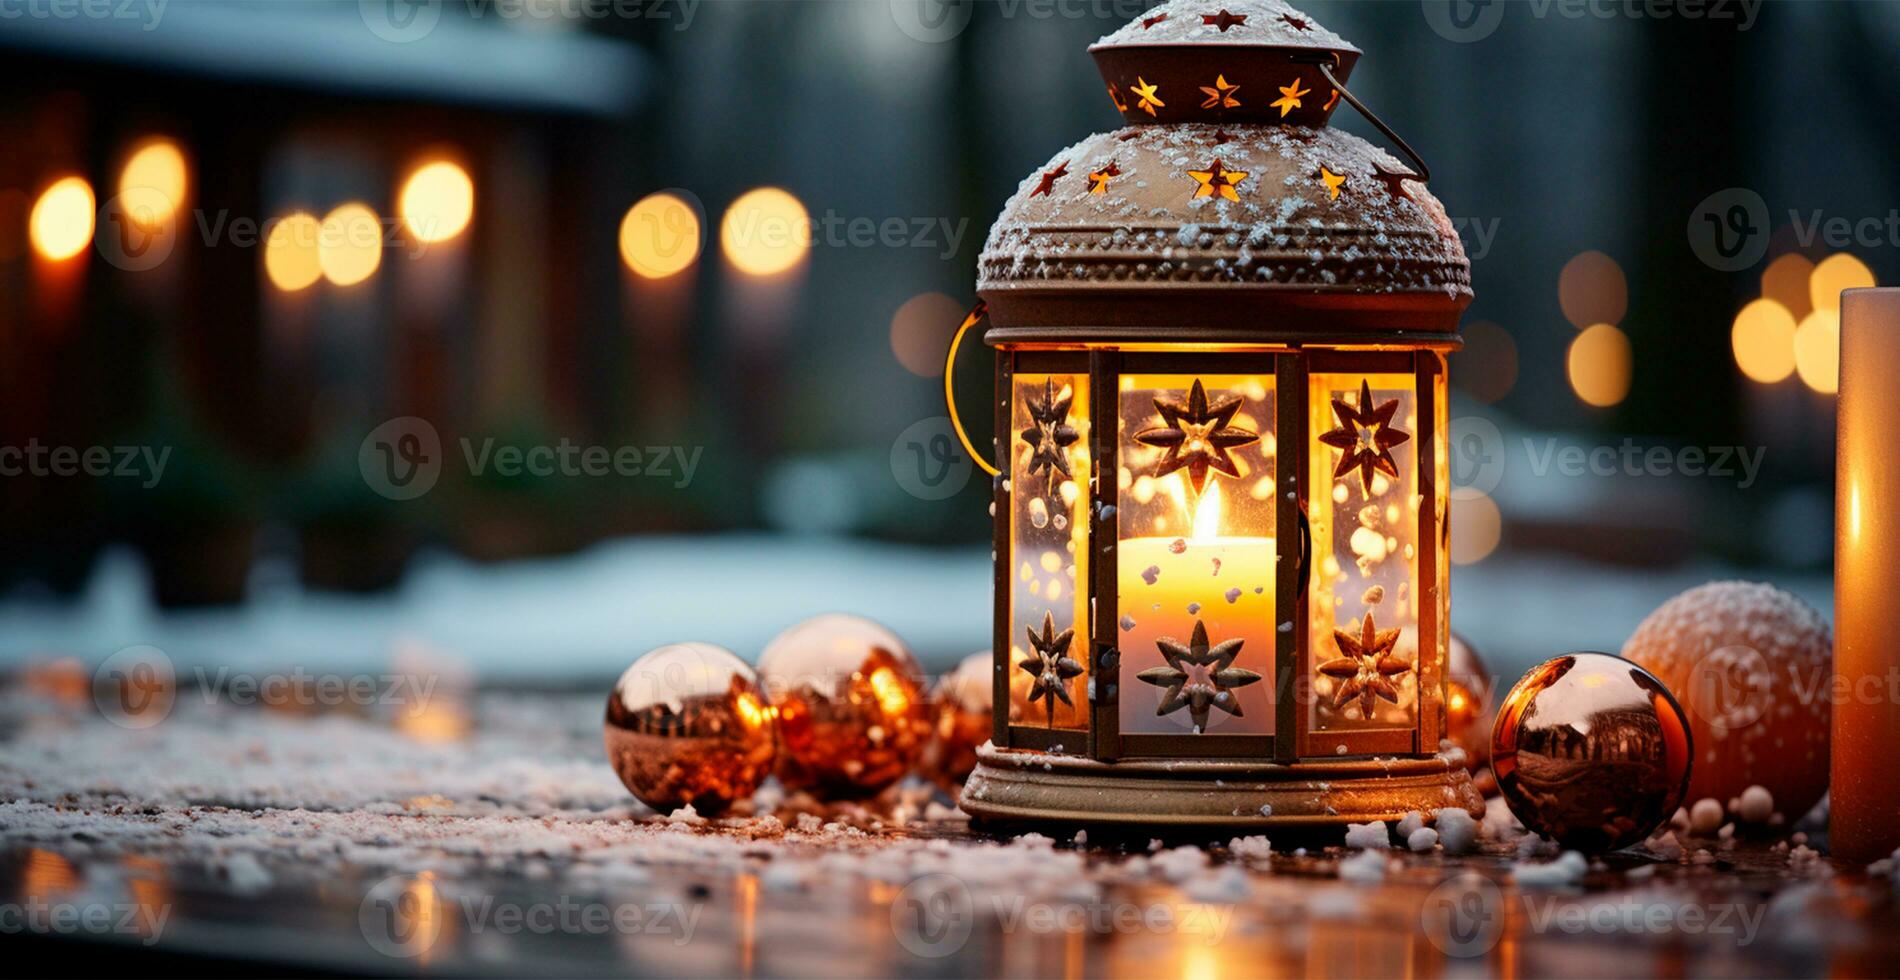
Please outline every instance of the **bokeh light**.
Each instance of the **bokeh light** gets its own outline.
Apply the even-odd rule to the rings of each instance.
[[[1484,404],[1494,403],[1512,391],[1518,375],[1518,353],[1514,340],[1508,331],[1497,324],[1487,321],[1477,321],[1463,327],[1464,349],[1455,357],[1459,368],[1452,375],[1455,384],[1470,397]]]
[[[1731,337],[1736,364],[1746,376],[1755,381],[1770,384],[1784,380],[1795,370],[1794,341],[1797,327],[1795,318],[1787,308],[1777,300],[1765,298],[1751,301],[1739,311],[1732,326]]]
[[[160,138],[146,142],[129,157],[120,175],[118,193],[123,211],[133,220],[148,228],[161,226],[169,222],[184,202],[187,191],[188,171],[184,155],[176,143]]]
[[[1838,387],[1840,344],[1839,314],[1837,310],[1817,308],[1802,320],[1794,336],[1793,353],[1796,368],[1803,383],[1813,390],[1823,394],[1834,394]]]
[[[721,246],[727,261],[742,272],[757,276],[769,276],[789,270],[804,258],[810,246],[810,221],[806,209],[796,197],[781,188],[765,187],[750,191],[733,202],[725,214],[721,228]]]
[[[1813,309],[1809,283],[1815,264],[1801,253],[1787,253],[1773,260],[1766,268],[1761,277],[1761,293],[1764,298],[1780,303],[1797,322]]]
[[[1580,399],[1591,406],[1606,407],[1619,404],[1628,393],[1631,380],[1631,349],[1628,339],[1620,329],[1610,323],[1598,323],[1585,329],[1572,341],[1567,358],[1567,372],[1572,388]]]
[[[309,287],[322,276],[318,244],[321,233],[320,223],[311,213],[298,211],[274,223],[267,238],[264,253],[264,263],[267,276],[273,285],[286,292],[294,292]]]
[[[1859,258],[1847,253],[1838,253],[1825,259],[1815,267],[1809,278],[1810,298],[1815,311],[1838,311],[1841,291],[1845,289],[1875,286],[1878,282],[1871,271]]]
[[[93,190],[87,181],[77,176],[67,176],[49,185],[36,201],[29,219],[30,236],[34,249],[44,257],[55,261],[69,259],[83,251],[90,244],[94,232],[96,205]]]
[[[1559,278],[1559,300],[1563,313],[1572,325],[1580,329],[1595,324],[1615,324],[1621,321],[1627,310],[1627,282],[1623,271],[1616,261],[1601,251],[1586,251],[1574,257],[1564,266]]]
[[[1495,550],[1501,539],[1501,513],[1495,502],[1486,494],[1467,488],[1454,493],[1450,502],[1450,556],[1453,564],[1466,565],[1481,561]]]
[[[627,211],[619,228],[619,246],[622,259],[629,269],[644,278],[660,279],[672,276],[690,267],[697,259],[701,249],[702,235],[700,212],[694,204],[671,192],[657,192],[642,199]]]
[[[353,202],[338,206],[323,218],[317,242],[317,254],[323,276],[335,285],[348,286],[361,282],[375,273],[380,264],[382,249],[382,225],[376,213],[365,204]]]
[[[890,342],[894,355],[906,370],[921,377],[937,377],[942,376],[949,339],[967,312],[954,298],[940,292],[926,292],[913,297],[901,305],[893,315],[890,327]]]
[[[399,212],[411,235],[423,242],[441,242],[454,238],[466,229],[473,215],[474,191],[472,180],[465,170],[454,162],[439,160],[421,166],[405,182],[399,196]]]

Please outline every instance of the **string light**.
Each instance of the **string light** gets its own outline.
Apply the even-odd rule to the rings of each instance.
[[[36,201],[29,219],[30,238],[36,251],[48,260],[61,261],[74,257],[86,248],[93,238],[96,206],[93,190],[87,181],[77,176],[67,176],[49,185]]]
[[[463,168],[451,161],[439,160],[421,166],[406,181],[399,196],[399,212],[411,235],[420,241],[430,243],[447,241],[461,234],[470,224],[474,206],[474,190],[472,180]]]
[[[721,246],[728,262],[740,271],[755,276],[770,276],[789,270],[803,260],[810,246],[810,220],[806,209],[796,197],[781,188],[763,187],[749,192],[734,201],[725,214],[721,229]]]
[[[697,259],[701,246],[701,223],[698,209],[682,198],[670,192],[658,192],[643,198],[627,211],[619,228],[619,247],[623,261],[631,271],[647,279],[668,278],[690,267]]]
[[[335,285],[348,286],[364,281],[376,272],[380,264],[382,248],[382,225],[376,213],[365,204],[353,202],[338,206],[323,218],[317,242],[317,255],[322,274]]]
[[[286,292],[296,292],[311,286],[322,276],[318,245],[322,226],[311,213],[299,211],[282,218],[272,226],[265,244],[264,264],[267,277],[275,287]]]
[[[1585,403],[1598,407],[1612,406],[1621,402],[1629,390],[1631,378],[1631,349],[1627,336],[1619,329],[1610,323],[1599,323],[1586,328],[1572,341],[1567,358],[1567,373],[1574,391]]]

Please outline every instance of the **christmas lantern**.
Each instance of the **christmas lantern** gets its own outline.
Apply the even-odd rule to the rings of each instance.
[[[1448,641],[1446,354],[1459,346],[1458,318],[1471,299],[1468,260],[1418,157],[1345,88],[1360,51],[1278,0],[1173,0],[1104,38],[1090,49],[1127,127],[1081,140],[1027,178],[1005,206],[980,256],[978,305],[951,343],[987,317],[997,389],[994,477],[995,548],[994,731],[961,798],[966,811],[986,822],[1214,827],[1343,824],[1456,806],[1478,815],[1482,803],[1457,757],[1443,754]],[[1410,165],[1326,123],[1341,101],[1354,106],[1410,160]]]

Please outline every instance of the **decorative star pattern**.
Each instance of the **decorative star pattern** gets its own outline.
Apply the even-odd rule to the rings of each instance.
[[[1407,171],[1388,171],[1382,165],[1375,163],[1373,177],[1382,183],[1390,196],[1411,200],[1410,192],[1404,187],[1404,182],[1408,180],[1419,180],[1418,175]]]
[[[1340,91],[1335,88],[1322,108],[1325,111],[1331,111],[1338,101],[1340,97]]]
[[[1064,477],[1072,477],[1066,448],[1079,440],[1079,432],[1067,421],[1073,398],[1073,394],[1060,394],[1052,378],[1046,380],[1043,394],[1029,397],[1026,406],[1032,423],[1019,437],[1033,449],[1025,473],[1031,476],[1047,471],[1052,482],[1057,471]]]
[[[1231,85],[1225,81],[1224,74],[1218,74],[1213,86],[1201,86],[1199,90],[1209,97],[1201,103],[1201,108],[1236,108],[1242,104],[1233,96],[1241,87],[1237,85]]]
[[[1113,103],[1118,111],[1125,112],[1128,108],[1117,86],[1111,82],[1107,84],[1107,90]]]
[[[1155,714],[1166,715],[1186,707],[1197,733],[1205,733],[1211,707],[1238,717],[1244,715],[1232,690],[1261,680],[1261,674],[1232,666],[1243,645],[1243,639],[1231,639],[1211,646],[1203,621],[1197,620],[1190,642],[1184,644],[1170,636],[1159,639],[1156,644],[1167,665],[1141,671],[1137,676],[1141,681],[1165,689]]]
[[[1165,476],[1177,470],[1186,469],[1190,487],[1197,496],[1204,489],[1211,471],[1238,478],[1239,470],[1228,451],[1258,441],[1259,434],[1230,424],[1241,406],[1241,397],[1230,393],[1210,402],[1199,378],[1193,382],[1186,403],[1165,396],[1153,399],[1164,425],[1137,432],[1135,440],[1145,445],[1164,449],[1165,453],[1156,466],[1155,477]]]
[[[1282,13],[1279,18],[1286,24],[1298,31],[1305,32],[1310,30],[1309,22],[1301,18],[1286,13]]]
[[[1216,14],[1203,14],[1203,25],[1216,26],[1220,32],[1224,34],[1232,27],[1246,25],[1247,15],[1236,15],[1223,8]]]
[[[1293,110],[1302,107],[1302,97],[1310,93],[1310,89],[1302,88],[1302,82],[1301,78],[1297,78],[1289,85],[1277,87],[1281,94],[1281,98],[1270,103],[1271,107],[1280,109],[1281,117],[1285,118]]]
[[[1112,160],[1100,170],[1089,172],[1090,194],[1105,195],[1110,181],[1122,173],[1115,161]]]
[[[1054,705],[1058,699],[1073,708],[1074,702],[1069,691],[1069,680],[1084,673],[1082,665],[1068,654],[1075,634],[1074,628],[1055,633],[1052,614],[1046,612],[1041,635],[1031,626],[1026,631],[1032,654],[1018,663],[1018,667],[1032,676],[1031,689],[1028,699],[1032,706],[1039,700],[1044,700],[1049,724],[1053,728]]]
[[[1142,22],[1144,30],[1150,29],[1157,24],[1168,19],[1168,14],[1164,13],[1152,17],[1144,18]]]
[[[1335,174],[1322,165],[1318,172],[1313,175],[1320,179],[1328,189],[1330,200],[1337,200],[1341,193],[1341,188],[1347,178],[1343,175]]]
[[[1145,78],[1138,76],[1136,85],[1131,87],[1131,91],[1139,97],[1137,107],[1148,113],[1151,117],[1156,115],[1155,111],[1156,107],[1165,107],[1166,103],[1158,98],[1158,86],[1145,82]]]
[[[1031,193],[1031,197],[1049,194],[1053,189],[1055,181],[1067,174],[1066,161],[1059,161],[1055,169],[1043,173],[1036,189]]]
[[[1248,176],[1248,172],[1226,170],[1221,160],[1216,158],[1209,169],[1198,171],[1189,170],[1189,174],[1198,184],[1191,198],[1219,196],[1227,200],[1238,202],[1236,184]]]
[[[1334,691],[1333,701],[1335,708],[1343,708],[1358,698],[1362,718],[1371,718],[1376,696],[1396,705],[1400,694],[1395,679],[1413,669],[1410,663],[1393,655],[1392,650],[1401,633],[1399,629],[1377,630],[1371,611],[1364,616],[1358,637],[1347,631],[1334,629],[1334,638],[1340,657],[1321,664],[1318,671],[1341,682]]]
[[[1411,435],[1390,425],[1399,403],[1397,397],[1373,407],[1368,382],[1362,380],[1357,407],[1350,405],[1343,396],[1336,394],[1330,403],[1340,425],[1318,437],[1321,443],[1339,450],[1341,455],[1333,473],[1335,481],[1348,476],[1354,469],[1358,469],[1366,497],[1372,497],[1372,478],[1375,471],[1396,479],[1398,471],[1391,449],[1408,441]]]

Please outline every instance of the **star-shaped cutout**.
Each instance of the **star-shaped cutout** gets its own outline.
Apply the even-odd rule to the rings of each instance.
[[[1261,680],[1261,674],[1232,666],[1245,641],[1235,638],[1211,646],[1204,623],[1197,619],[1191,640],[1186,645],[1171,637],[1159,638],[1157,646],[1167,665],[1141,671],[1137,676],[1141,681],[1166,689],[1155,714],[1164,716],[1186,706],[1197,734],[1206,731],[1210,708],[1218,708],[1236,717],[1244,716],[1232,690]]]
[[[1107,83],[1107,90],[1113,103],[1118,111],[1124,112],[1127,110],[1127,106],[1120,93],[1119,89],[1113,82]]]
[[[1334,693],[1333,702],[1336,708],[1345,707],[1356,698],[1361,701],[1361,718],[1371,719],[1375,696],[1397,704],[1400,693],[1394,679],[1410,671],[1413,665],[1391,653],[1401,633],[1399,629],[1377,630],[1371,612],[1367,612],[1363,619],[1359,636],[1355,637],[1350,632],[1334,629],[1334,639],[1341,656],[1320,665],[1319,672],[1341,681]]]
[[[1209,97],[1201,104],[1201,108],[1238,108],[1241,104],[1234,96],[1241,86],[1227,84],[1223,74],[1218,74],[1213,86],[1201,86],[1200,90]]]
[[[1026,630],[1032,654],[1018,663],[1018,668],[1032,675],[1031,690],[1028,699],[1031,705],[1045,699],[1049,722],[1053,726],[1054,705],[1057,699],[1073,708],[1074,702],[1069,691],[1069,680],[1084,673],[1083,666],[1068,654],[1075,634],[1073,627],[1058,634],[1054,631],[1052,614],[1046,613],[1040,636],[1033,626]]]
[[[1087,177],[1091,185],[1090,194],[1105,195],[1110,179],[1122,175],[1116,162],[1111,160],[1103,169],[1091,172]]]
[[[1039,397],[1031,396],[1026,403],[1032,424],[1021,433],[1021,438],[1033,451],[1026,468],[1026,474],[1032,476],[1048,470],[1050,480],[1057,471],[1064,477],[1072,477],[1066,448],[1079,440],[1079,432],[1067,421],[1073,398],[1072,394],[1060,394],[1051,377],[1046,380],[1044,392]]]
[[[1216,14],[1203,14],[1203,24],[1210,26],[1216,26],[1221,33],[1226,33],[1230,27],[1245,26],[1247,15],[1236,15],[1223,8]]]
[[[1324,183],[1328,190],[1330,199],[1337,200],[1341,193],[1341,188],[1346,180],[1345,176],[1333,173],[1323,165],[1315,175]]]
[[[1158,98],[1158,86],[1150,83],[1146,83],[1144,78],[1138,75],[1137,84],[1130,89],[1139,99],[1137,107],[1147,112],[1151,117],[1156,115],[1155,111],[1156,107],[1165,107],[1166,103]]]
[[[1212,138],[1215,147],[1232,141],[1233,136],[1223,129],[1217,127],[1212,134]]]
[[[1328,100],[1323,106],[1323,111],[1331,111],[1337,103],[1340,97],[1339,89],[1334,88]]]
[[[1396,462],[1389,450],[1410,440],[1410,434],[1389,426],[1400,401],[1395,398],[1373,407],[1368,383],[1362,379],[1357,408],[1350,405],[1342,395],[1334,394],[1331,405],[1339,423],[1339,427],[1319,435],[1319,442],[1342,451],[1333,475],[1337,481],[1358,468],[1365,497],[1372,497],[1372,478],[1375,470],[1395,479],[1398,474]]]
[[[1168,14],[1164,13],[1143,19],[1142,23],[1144,30],[1150,29],[1157,24],[1168,19]]]
[[[1068,173],[1065,161],[1060,161],[1054,170],[1044,172],[1036,189],[1031,193],[1031,197],[1049,194],[1053,189],[1055,181]]]
[[[1301,78],[1297,78],[1289,85],[1277,87],[1282,97],[1270,103],[1271,107],[1280,109],[1282,118],[1286,117],[1292,110],[1302,107],[1302,97],[1309,94],[1311,90],[1302,88],[1302,82]]]
[[[1159,477],[1186,468],[1190,487],[1197,495],[1203,490],[1212,470],[1234,478],[1241,475],[1228,450],[1258,441],[1258,433],[1230,425],[1241,405],[1241,397],[1230,393],[1210,403],[1201,380],[1193,381],[1186,404],[1170,398],[1156,397],[1153,402],[1164,424],[1138,432],[1134,439],[1145,445],[1165,449],[1165,454],[1156,466],[1155,476]]]
[[[1285,23],[1296,30],[1303,32],[1309,31],[1310,27],[1309,22],[1303,19],[1289,14],[1283,13],[1279,18]]]
[[[1189,171],[1189,175],[1198,182],[1192,198],[1219,196],[1228,200],[1238,202],[1237,183],[1248,176],[1248,172],[1226,170],[1220,159],[1216,158],[1209,169],[1200,171]]]
[[[1409,192],[1404,186],[1404,182],[1408,180],[1419,181],[1419,175],[1406,171],[1388,171],[1382,165],[1375,163],[1373,177],[1384,184],[1385,188],[1390,196],[1411,199]]]

